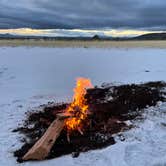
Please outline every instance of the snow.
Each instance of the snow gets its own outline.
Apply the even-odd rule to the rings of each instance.
[[[25,112],[31,108],[36,107],[49,101],[60,101],[69,100],[72,94],[72,89],[75,83],[75,78],[79,76],[91,78],[94,85],[100,85],[104,82],[125,83],[134,83],[159,80],[166,80],[166,63],[165,49],[142,48],[122,49],[112,48],[108,49],[90,48],[61,48],[19,47],[0,47],[0,113],[1,117],[0,124],[1,129],[0,136],[0,165],[16,166],[18,164],[13,156],[12,152],[21,146],[20,140],[22,137],[17,133],[10,132],[20,124],[25,117]],[[151,166],[166,165],[166,103],[159,102],[157,106],[146,109],[142,119],[138,119],[129,123],[133,123],[136,127],[126,132],[120,134],[126,139],[122,142],[119,134],[115,136],[117,143],[114,145],[101,150],[97,150],[83,153],[77,158],[72,158],[70,155],[48,161],[36,162],[28,162],[18,165],[29,166],[39,165],[43,166],[64,165],[73,166],[80,165],[84,166],[88,165],[121,166],[142,166],[147,165]]]

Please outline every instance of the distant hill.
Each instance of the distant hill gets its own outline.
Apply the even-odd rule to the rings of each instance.
[[[132,39],[141,40],[166,40],[166,33],[148,33],[150,34],[146,34],[135,37]]]
[[[0,38],[11,38],[15,36],[7,33],[5,34],[0,34]]]
[[[0,39],[19,39],[23,40],[26,39],[43,40],[82,40],[82,41],[86,40],[90,41],[91,40],[104,40],[117,41],[140,40],[166,40],[166,33],[151,33],[142,35],[135,37],[107,37],[95,35],[92,37],[80,37],[82,36],[78,37],[57,37],[41,36],[27,36],[17,35],[13,35],[8,33],[6,34],[0,34]]]
[[[35,36],[27,36],[19,35],[15,35],[7,33],[5,34],[0,34],[0,39],[43,39],[48,38],[48,39],[52,37]]]
[[[0,39],[23,39],[21,40],[27,39],[42,40],[110,40],[114,38],[110,37],[107,37],[95,35],[92,37],[84,37],[80,36],[76,37],[58,37],[42,36],[29,36],[17,35],[13,35],[8,33],[6,34],[0,34]]]

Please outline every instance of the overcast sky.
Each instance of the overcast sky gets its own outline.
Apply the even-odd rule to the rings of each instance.
[[[54,28],[63,29],[77,29],[96,28],[94,29],[103,28],[111,28],[115,29],[120,28],[137,29],[142,28],[148,30],[165,30],[166,24],[166,0],[0,0],[0,29],[17,28],[21,28],[26,27],[38,29],[50,29]]]

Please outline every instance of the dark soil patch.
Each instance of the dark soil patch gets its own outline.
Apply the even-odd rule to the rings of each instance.
[[[125,120],[131,120],[140,115],[144,108],[151,106],[155,106],[158,101],[165,101],[164,95],[165,95],[163,90],[166,86],[166,83],[162,82],[148,82],[150,83],[136,85],[134,84],[128,85],[95,87],[95,88],[87,90],[86,98],[88,103],[91,114],[89,115],[88,124],[84,129],[84,135],[82,135],[77,131],[71,134],[70,138],[71,142],[69,143],[66,136],[66,130],[63,130],[60,136],[54,145],[47,159],[53,158],[68,154],[72,154],[73,157],[77,157],[80,152],[84,152],[89,150],[103,148],[110,145],[115,143],[115,139],[111,135],[130,128],[132,127],[125,124]],[[56,114],[65,110],[68,105],[67,103],[62,103],[60,104],[49,104],[43,106],[43,110],[38,112],[34,111],[28,113],[25,122],[23,126],[14,130],[14,132],[19,132],[25,135],[24,144],[20,149],[14,152],[14,157],[15,155],[20,163],[22,157],[34,144],[44,133],[53,120],[56,118]]]

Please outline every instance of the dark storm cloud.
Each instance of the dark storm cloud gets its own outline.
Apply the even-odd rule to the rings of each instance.
[[[152,29],[157,27],[157,30],[166,26],[166,19],[165,21],[166,13],[166,1],[164,0],[115,0],[53,0],[0,0],[0,28],[18,28],[25,27],[45,29],[50,28],[148,28]]]

